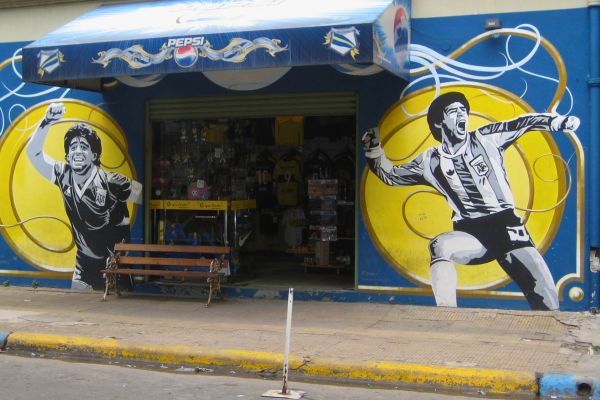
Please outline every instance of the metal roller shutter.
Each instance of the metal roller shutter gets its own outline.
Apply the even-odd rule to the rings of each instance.
[[[357,111],[357,94],[349,92],[327,92],[319,93],[227,96],[211,97],[183,98],[155,99],[148,102],[148,114],[150,121],[162,120],[229,118],[250,118],[271,117],[289,115],[318,116],[336,116],[355,115]]]

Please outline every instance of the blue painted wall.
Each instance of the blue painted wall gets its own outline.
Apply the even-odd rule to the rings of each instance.
[[[572,96],[572,104],[567,95],[557,112],[575,114],[581,118],[582,124],[578,132],[584,147],[588,149],[590,138],[587,79],[589,60],[589,27],[587,10],[584,8],[560,11],[516,13],[423,19],[412,19],[412,43],[422,45],[445,56],[484,31],[485,19],[499,16],[504,27],[516,27],[526,23],[532,25],[553,44],[564,61],[568,75],[568,87]],[[127,134],[129,148],[140,182],[144,182],[145,103],[154,98],[210,96],[234,96],[240,94],[219,87],[200,74],[183,73],[168,76],[155,85],[147,88],[133,88],[123,85],[107,90],[102,94],[75,90],[57,89],[47,94],[48,87],[29,84],[18,93],[36,96],[28,97],[10,93],[3,87],[0,92],[1,133],[22,110],[42,101],[63,96],[84,100],[98,105],[115,118]],[[359,94],[358,128],[360,132],[377,124],[385,113],[399,98],[406,84],[386,72],[364,77],[356,77],[342,74],[330,67],[305,67],[293,69],[272,85],[251,93],[294,93],[328,91],[353,91]],[[551,58],[544,51],[539,51],[532,60],[520,69],[505,74],[489,83],[519,95],[539,112],[544,111],[551,99],[557,85],[550,80],[535,78],[532,73],[556,78],[556,72]],[[359,214],[358,237],[358,285],[411,288],[418,286],[397,272],[376,249]],[[576,226],[576,198],[572,192],[566,203],[563,221],[553,243],[546,253],[545,258],[556,279],[572,271],[574,255],[573,237]],[[486,40],[459,58],[461,62],[482,66],[503,65],[506,39]],[[481,307],[528,308],[524,300],[460,297],[458,305]],[[0,239],[0,269],[35,270],[13,254],[9,246]],[[585,309],[589,307],[588,266],[587,260],[585,264],[584,300],[575,303],[566,296],[561,303],[561,309]],[[396,302],[434,305],[433,296],[426,295],[393,294]],[[8,67],[0,71],[0,81],[8,88],[16,88],[22,83],[18,75]],[[515,60],[523,57],[531,48],[532,44],[516,40],[511,42],[510,54]],[[0,61],[13,57],[25,43],[0,44]],[[133,241],[143,241],[143,207],[140,206],[132,233]],[[569,157],[574,153],[572,145],[562,136],[557,136],[556,140],[562,155]],[[67,281],[51,280],[39,283],[51,286],[69,286]],[[365,166],[364,157],[359,152],[357,161],[359,177]],[[11,278],[11,283],[29,285],[32,279]],[[519,290],[513,283],[496,290],[514,292]],[[599,199],[588,199],[588,204],[595,204]],[[585,238],[586,260],[589,241]],[[557,27],[568,23],[564,30]],[[431,85],[431,80],[421,86]]]
[[[88,102],[101,107],[102,95],[98,93],[24,83],[21,79],[21,64],[20,59],[22,47],[28,44],[28,42],[0,43],[0,63],[6,63],[0,71],[0,141],[10,126],[25,110],[41,102],[63,98],[71,98]],[[0,269],[7,270],[30,272],[38,272],[38,270],[17,256],[5,240],[0,239]],[[34,285],[54,287],[70,287],[70,280],[29,277],[0,276],[0,283],[7,285]],[[6,208],[8,205],[8,199],[1,199]]]
[[[503,28],[514,28],[527,23],[538,29],[541,35],[554,45],[564,62],[568,76],[567,86],[572,96],[572,102],[567,93],[556,112],[564,114],[568,113],[579,116],[582,121],[578,135],[585,149],[589,148],[590,135],[587,80],[589,60],[588,13],[586,9],[560,11],[468,16],[446,18],[416,19],[412,20],[412,43],[422,45],[446,56],[483,32],[486,18],[500,18]],[[508,72],[496,79],[484,82],[509,91],[521,97],[538,112],[545,112],[556,89],[556,82],[549,79],[536,77],[532,74],[557,78],[557,72],[551,57],[544,51],[538,51],[533,59],[521,68]],[[397,287],[410,289],[419,287],[395,271],[373,245],[362,218],[359,233],[359,285]],[[574,270],[575,256],[576,200],[574,189],[567,200],[563,219],[554,241],[544,256],[556,280]],[[506,38],[487,40],[474,47],[457,60],[477,66],[501,66],[509,62],[501,55],[506,53]],[[588,307],[591,293],[595,288],[589,288],[589,268],[587,251],[589,244],[586,229],[584,264],[584,282],[576,284],[585,291],[585,298],[577,302],[571,300],[567,294],[573,283],[563,289],[564,298],[561,302],[561,309],[584,309]],[[459,296],[459,306],[529,308],[523,300],[505,300],[463,297]],[[509,49],[512,58],[517,61],[531,50],[533,42],[511,40]],[[574,148],[564,135],[554,135],[561,153],[570,163],[574,169]],[[404,295],[406,302],[418,304],[432,304],[433,299],[428,296],[416,296]],[[495,290],[509,292],[519,292],[519,288],[512,283]],[[361,170],[365,165],[364,158],[360,158]],[[566,29],[556,29],[569,21]],[[434,84],[430,79],[426,84]]]

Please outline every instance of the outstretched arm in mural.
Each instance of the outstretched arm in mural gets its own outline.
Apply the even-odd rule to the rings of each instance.
[[[496,260],[506,273],[520,287],[532,309],[546,310],[558,308],[558,297],[551,273],[545,261],[532,242],[520,216],[516,213],[514,201],[504,166],[504,150],[526,132],[534,130],[576,130],[579,124],[578,117],[552,114],[525,114],[513,120],[493,123],[468,132],[469,103],[463,94],[458,92],[447,92],[435,99],[429,107],[427,119],[432,135],[441,145],[428,148],[411,162],[396,166],[387,158],[380,144],[377,129],[369,130],[363,137],[363,145],[369,168],[386,184],[394,186],[425,184],[433,187],[444,196],[453,212],[453,231],[440,234],[430,242],[430,279],[436,302],[440,306],[456,307],[457,276],[454,263],[474,265]]]
[[[386,156],[380,144],[379,129],[376,127],[367,130],[364,134],[362,138],[363,147],[369,168],[386,184],[392,186],[405,186],[419,184],[430,185],[424,177],[423,158],[423,153],[410,162],[400,165],[393,165],[391,161]]]
[[[575,116],[564,116],[556,114],[546,113],[537,113],[535,114],[525,114],[511,120],[492,123],[479,128],[475,132],[492,138],[497,146],[503,148],[507,147],[527,132],[532,131],[547,131],[556,132],[568,130],[575,131],[578,129],[580,122],[579,118]]]
[[[44,144],[52,124],[59,120],[64,116],[65,108],[62,103],[52,103],[47,108],[45,117],[40,122],[37,129],[34,133],[27,147],[27,155],[32,164],[40,174],[49,180],[53,180],[53,168],[56,161],[43,151]]]

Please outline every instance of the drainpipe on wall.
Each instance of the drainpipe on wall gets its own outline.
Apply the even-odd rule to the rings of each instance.
[[[589,156],[590,170],[590,195],[588,204],[593,205],[589,208],[590,226],[590,242],[593,249],[590,253],[590,310],[596,312],[600,305],[599,299],[600,295],[600,264],[597,259],[600,254],[600,210],[597,204],[591,203],[600,201],[600,0],[588,0],[590,61],[590,74],[588,80],[590,107],[589,113],[590,117],[589,129],[590,141]]]
[[[590,303],[589,307],[590,311],[594,314],[598,313],[599,308],[598,306],[598,302],[600,294],[599,278],[600,270],[600,249],[595,248],[590,250]]]

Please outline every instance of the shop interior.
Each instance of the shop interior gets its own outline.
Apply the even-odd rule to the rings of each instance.
[[[205,120],[156,121],[152,123],[152,181],[150,238],[155,243],[201,245],[226,245],[231,247],[232,255],[226,283],[230,285],[254,287],[324,289],[354,289],[355,253],[356,122],[354,116],[281,116],[269,118],[240,118]]]

